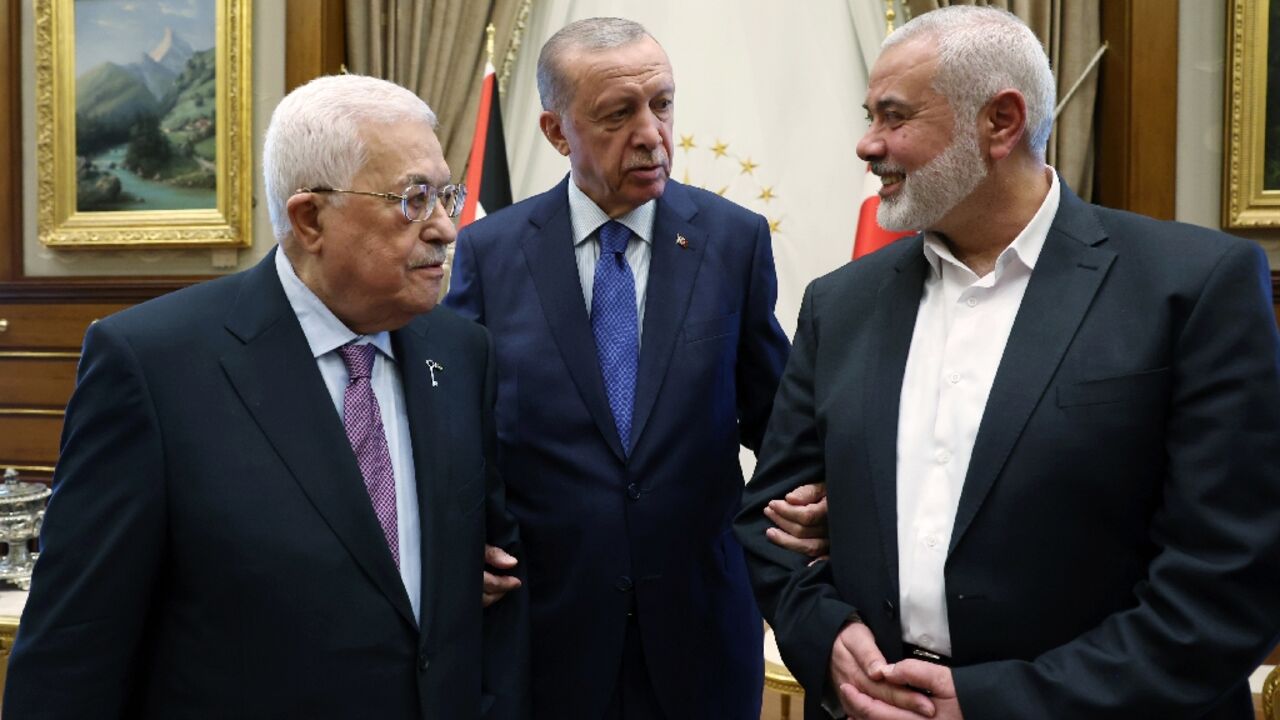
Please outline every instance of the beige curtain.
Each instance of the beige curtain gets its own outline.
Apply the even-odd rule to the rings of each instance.
[[[347,67],[351,72],[384,78],[405,86],[424,98],[436,113],[440,124],[438,135],[455,181],[463,178],[475,124],[482,74],[487,58],[486,26],[495,25],[494,64],[501,80],[511,69],[531,0],[350,0],[346,3]]]
[[[1085,71],[1101,44],[1099,0],[905,0],[908,18],[947,5],[989,5],[1007,9],[1025,21],[1045,45],[1055,74],[1059,103]],[[1096,66],[1079,86],[1059,115],[1047,149],[1047,159],[1062,175],[1070,187],[1088,201],[1092,196],[1094,153],[1094,131],[1093,122],[1098,75]]]

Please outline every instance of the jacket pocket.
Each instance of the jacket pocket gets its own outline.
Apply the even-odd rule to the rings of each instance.
[[[1057,401],[1059,407],[1067,407],[1141,401],[1159,400],[1168,392],[1170,369],[1165,367],[1145,371],[1117,376],[1060,385],[1057,389]]]
[[[740,321],[740,313],[731,314],[708,320],[686,322],[684,329],[685,342],[689,344],[721,337],[738,333]]]

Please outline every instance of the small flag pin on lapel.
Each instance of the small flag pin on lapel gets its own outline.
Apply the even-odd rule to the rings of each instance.
[[[676,244],[683,249],[687,249],[689,246],[689,241],[682,235],[678,234],[676,240]]]
[[[436,370],[443,372],[444,367],[430,358],[425,361],[431,378],[431,387],[438,387],[439,384],[436,377]]]

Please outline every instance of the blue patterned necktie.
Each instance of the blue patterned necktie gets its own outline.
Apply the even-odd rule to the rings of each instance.
[[[591,310],[591,321],[607,396],[624,451],[629,452],[629,445],[639,352],[637,308],[634,277],[624,255],[631,233],[627,226],[611,220],[598,229],[601,252],[595,269]]]

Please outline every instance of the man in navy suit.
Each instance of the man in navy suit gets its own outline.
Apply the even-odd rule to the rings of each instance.
[[[527,607],[522,590],[481,611],[484,543],[521,555],[493,461],[494,361],[486,331],[435,305],[462,195],[450,182],[429,107],[406,89],[370,77],[338,76],[314,80],[285,97],[273,114],[264,149],[267,202],[279,246],[252,269],[153,300],[94,324],[87,333],[30,595],[9,665],[4,711],[7,718],[521,718],[527,714]]]
[[[871,74],[866,104],[872,123],[857,150],[884,182],[879,220],[884,227],[925,231],[815,281],[806,290],[794,345],[739,524],[762,609],[773,625],[784,660],[807,690],[806,717],[1023,719],[1252,718],[1247,677],[1279,639],[1280,612],[1280,353],[1265,258],[1257,245],[1221,233],[1085,204],[1044,162],[1055,97],[1050,65],[1035,35],[1013,15],[992,8],[952,7],[920,15],[888,37]],[[829,502],[830,560],[810,565],[760,539],[766,505],[797,486],[825,479]]]
[[[531,607],[533,711],[538,718],[758,718],[762,683],[762,625],[748,583],[742,552],[729,527],[743,491],[738,447],[758,448],[789,346],[773,315],[777,283],[766,220],[713,194],[669,180],[675,86],[668,59],[659,44],[633,21],[599,18],[569,24],[545,44],[538,63],[542,133],[570,161],[572,174],[554,188],[470,225],[461,232],[446,305],[483,323],[494,336],[498,373],[497,423],[503,475],[524,540]]]

